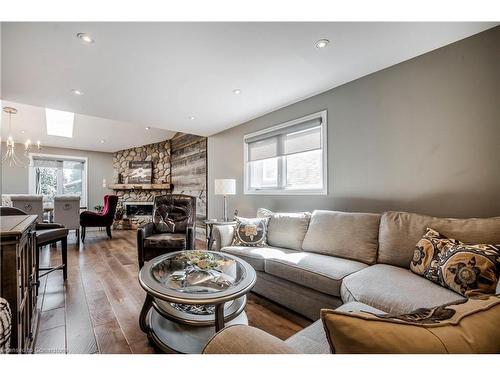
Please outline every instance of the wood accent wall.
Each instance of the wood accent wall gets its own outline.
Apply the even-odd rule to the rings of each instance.
[[[203,222],[207,217],[207,138],[191,134],[177,133],[171,140],[171,169],[172,183],[174,187],[174,193],[191,195],[197,197],[197,220],[196,227],[197,234],[196,239],[205,240],[206,227]]]

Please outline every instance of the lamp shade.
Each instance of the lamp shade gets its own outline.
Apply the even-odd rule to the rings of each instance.
[[[214,184],[214,194],[217,195],[235,195],[236,193],[236,180],[234,179],[215,179]]]

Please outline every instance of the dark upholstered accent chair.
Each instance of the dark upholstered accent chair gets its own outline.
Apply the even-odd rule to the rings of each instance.
[[[154,199],[152,222],[146,224],[139,228],[137,232],[138,260],[140,269],[144,264],[144,262],[164,253],[188,249],[194,249],[196,213],[196,198],[192,196],[177,194],[173,195],[156,196]]]
[[[37,273],[37,278],[42,277],[55,270],[62,268],[64,280],[67,280],[67,242],[68,230],[64,225],[55,223],[38,223],[35,224],[36,240],[36,261],[38,266]],[[62,264],[55,267],[40,267],[39,262],[39,251],[41,246],[58,243],[56,242],[61,241],[62,257]],[[8,207],[2,206],[0,209],[0,216],[27,215],[27,213],[20,209],[13,207]],[[47,272],[40,276],[40,270],[49,272]]]
[[[82,242],[84,242],[86,233],[86,227],[105,227],[107,234],[110,239],[112,238],[111,229],[116,211],[117,206],[118,202],[118,197],[115,195],[105,195],[104,198],[104,206],[101,212],[98,213],[90,211],[85,211],[80,214],[81,238]]]

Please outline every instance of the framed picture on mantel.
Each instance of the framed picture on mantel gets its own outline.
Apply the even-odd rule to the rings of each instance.
[[[152,183],[152,161],[129,161],[129,171],[128,184],[148,184]]]

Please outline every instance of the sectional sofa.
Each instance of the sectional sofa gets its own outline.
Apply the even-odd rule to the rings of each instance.
[[[500,243],[500,217],[461,219],[440,218],[404,212],[366,213],[354,213],[320,210],[309,213],[271,213],[266,210],[259,210],[260,216],[270,216],[268,227],[268,247],[245,247],[231,246],[234,228],[230,226],[218,226],[214,228],[215,249],[241,257],[254,267],[257,273],[257,282],[253,291],[313,320],[318,320],[321,308],[339,309],[343,311],[366,311],[378,313],[403,314],[422,307],[432,307],[462,299],[460,295],[411,272],[409,268],[416,244],[429,226],[447,236],[468,243]],[[288,339],[286,345],[278,350],[307,353],[329,353],[329,348],[320,320]],[[251,350],[255,328],[247,327],[238,327],[223,333],[216,341],[209,344],[208,351],[230,342],[233,351],[238,352],[233,346],[235,337],[223,340],[223,336],[246,337],[245,350]],[[265,335],[257,334],[256,342],[261,347],[266,340]],[[218,348],[223,352],[229,348]]]

